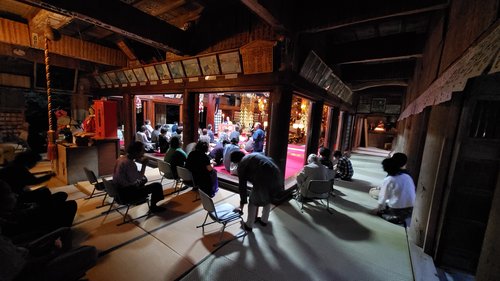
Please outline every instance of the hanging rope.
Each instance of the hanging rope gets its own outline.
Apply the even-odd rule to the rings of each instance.
[[[47,151],[47,158],[50,160],[55,160],[57,157],[57,151],[55,131],[53,129],[54,127],[52,121],[52,113],[51,90],[51,85],[49,62],[49,40],[54,40],[54,41],[59,39],[52,28],[48,24],[45,29],[44,35],[44,58],[46,74],[47,97],[48,123],[47,142],[48,140]]]

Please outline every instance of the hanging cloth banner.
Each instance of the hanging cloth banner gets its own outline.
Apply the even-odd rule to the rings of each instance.
[[[447,68],[429,87],[407,106],[400,116],[398,121],[402,120],[412,115],[421,113],[425,107],[439,104],[451,100],[453,92],[459,92],[463,91],[468,79],[477,76],[482,75],[489,66],[492,65],[489,74],[500,70],[499,54],[500,44],[500,24],[496,24],[487,35],[481,38],[472,46],[470,46],[458,60]]]

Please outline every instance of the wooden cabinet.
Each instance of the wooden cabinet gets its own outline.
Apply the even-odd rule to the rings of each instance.
[[[77,146],[73,144],[57,144],[58,152],[58,157],[56,163],[56,177],[66,184],[74,184],[78,182],[87,180],[83,168],[84,167],[94,171],[98,171],[98,156],[97,147],[93,146]]]
[[[117,105],[115,101],[99,100],[94,100],[94,106],[96,118],[96,129],[94,137],[95,139],[110,138],[117,138]]]
[[[74,184],[80,181],[86,181],[87,179],[83,169],[85,167],[95,172],[97,176],[102,176],[111,175],[113,172],[115,162],[118,157],[119,153],[118,139],[98,139],[94,141],[92,146],[77,146],[74,144],[58,144],[58,157],[56,163],[56,174],[58,178],[66,184]]]

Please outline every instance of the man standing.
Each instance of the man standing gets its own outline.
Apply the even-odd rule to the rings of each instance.
[[[337,166],[335,178],[341,178],[342,180],[346,180],[350,181],[352,178],[354,172],[353,171],[352,163],[351,162],[346,156],[342,156],[341,152],[337,150],[337,151],[334,152],[334,158],[338,161]]]
[[[264,140],[265,134],[263,130],[262,131],[262,126],[260,122],[256,122],[254,125],[254,132],[252,136],[253,140],[253,152],[263,152]]]
[[[251,231],[255,221],[263,226],[267,226],[272,200],[278,198],[281,192],[284,188],[284,183],[279,169],[272,159],[260,153],[253,153],[245,156],[243,152],[237,150],[231,154],[231,162],[238,163],[239,192],[240,196],[240,206],[238,211],[241,211],[247,202],[247,181],[250,181],[253,185],[249,198],[247,221],[243,224],[243,228],[247,231]],[[257,217],[258,207],[263,205],[262,217]]]

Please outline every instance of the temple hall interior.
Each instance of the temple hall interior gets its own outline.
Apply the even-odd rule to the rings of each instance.
[[[499,246],[500,180],[500,0],[319,1],[275,0],[0,0],[0,280],[149,280],[500,280]]]

